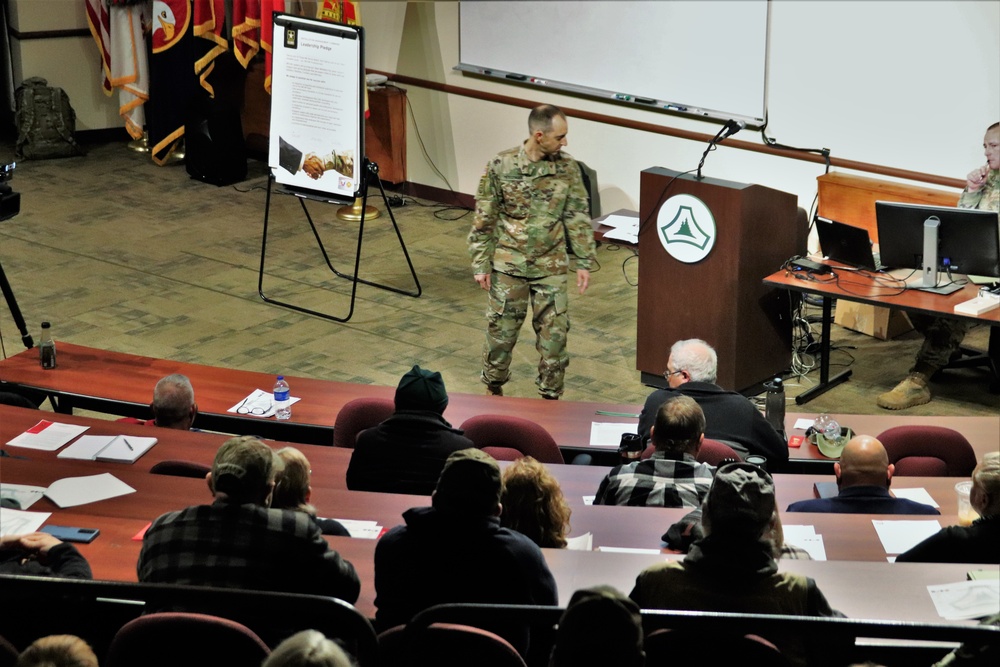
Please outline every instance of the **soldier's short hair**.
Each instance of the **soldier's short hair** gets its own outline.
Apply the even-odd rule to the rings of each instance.
[[[537,131],[547,132],[552,129],[553,119],[558,116],[564,118],[566,117],[563,111],[554,105],[545,104],[536,107],[530,112],[528,121],[529,133],[532,134]]]

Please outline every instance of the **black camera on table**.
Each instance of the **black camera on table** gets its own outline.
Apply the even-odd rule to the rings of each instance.
[[[11,187],[8,183],[12,178],[14,169],[16,168],[16,161],[0,166],[0,221],[6,220],[18,214],[20,210],[20,194],[13,191]]]

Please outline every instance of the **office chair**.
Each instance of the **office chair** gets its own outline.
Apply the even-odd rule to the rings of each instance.
[[[252,631],[240,623],[219,617],[203,614],[180,612],[163,612],[142,616],[127,623],[117,632],[109,648],[103,667],[132,667],[139,665],[146,667],[217,667],[224,664],[233,667],[257,667],[270,653],[268,646]]]
[[[391,628],[379,634],[378,661],[380,667],[402,667],[408,665],[434,665],[438,667],[463,667],[472,663],[479,667],[526,667],[526,663],[517,651],[509,642],[493,632],[471,626],[448,623],[434,623],[418,630],[408,630],[404,625]]]
[[[352,400],[343,405],[335,420],[333,438],[333,446],[353,449],[356,443],[357,435],[363,430],[376,426],[390,417],[395,410],[394,402],[390,399],[365,397]]]
[[[895,474],[901,476],[936,476],[967,477],[971,474],[977,463],[975,451],[965,437],[960,433],[952,429],[938,426],[916,426],[908,425],[890,428],[877,436],[887,451],[889,462],[895,465]]]
[[[564,458],[552,436],[540,425],[524,418],[501,415],[477,415],[466,420],[460,427],[474,444],[498,460],[515,460],[524,456],[531,456],[543,463],[564,463]]]

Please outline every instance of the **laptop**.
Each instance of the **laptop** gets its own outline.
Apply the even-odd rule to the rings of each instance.
[[[872,244],[868,230],[817,216],[816,221],[816,228],[822,253],[829,259],[850,266],[873,271],[880,271],[882,267],[878,257],[872,250]]]

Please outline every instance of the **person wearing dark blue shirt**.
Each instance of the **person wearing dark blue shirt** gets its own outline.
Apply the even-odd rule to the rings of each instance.
[[[793,512],[940,515],[939,511],[931,506],[906,499],[893,497],[889,492],[894,466],[888,462],[888,456],[882,443],[872,436],[858,435],[851,439],[843,449],[840,460],[833,465],[840,493],[833,498],[821,498],[799,501],[788,506],[787,511]]]

